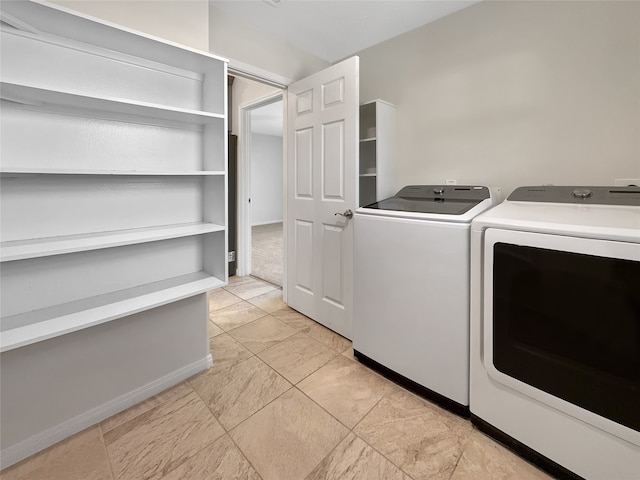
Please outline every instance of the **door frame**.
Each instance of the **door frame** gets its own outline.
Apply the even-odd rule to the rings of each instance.
[[[279,92],[270,94],[240,105],[239,110],[240,118],[238,136],[239,140],[238,147],[238,174],[237,213],[238,217],[237,266],[237,276],[245,276],[251,274],[251,221],[249,204],[251,188],[251,136],[246,133],[251,133],[251,111],[281,100],[283,104],[283,196],[282,200],[283,212],[283,228],[286,228],[286,216],[287,212],[286,197],[287,188],[286,177],[287,172],[286,151],[287,137],[286,133],[287,91],[285,87]],[[286,271],[286,235],[283,235],[283,273]],[[286,303],[286,275],[283,274],[283,296]]]

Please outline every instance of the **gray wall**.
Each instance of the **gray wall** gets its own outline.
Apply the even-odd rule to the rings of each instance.
[[[611,184],[615,178],[640,178],[640,2],[596,1],[551,2],[533,1],[508,2],[487,0],[389,41],[360,52],[361,103],[379,97],[397,105],[397,188],[407,183],[440,183],[452,178],[461,183],[478,183],[501,186],[505,195],[518,185],[547,183],[560,184]],[[213,8],[207,17],[200,14],[206,1],[188,2],[190,8],[176,17],[172,5],[186,2],[81,2],[57,1],[73,8],[199,48],[205,40],[203,26],[208,25],[210,50],[289,78],[300,78],[327,66],[323,61],[269,35],[261,33]],[[153,7],[154,11],[142,16],[142,10]]]
[[[561,2],[483,2],[360,53],[361,102],[380,97],[397,105],[397,187],[412,183],[441,183],[448,179],[457,179],[459,183],[474,183],[501,186],[505,195],[520,184],[612,184],[615,178],[640,178],[640,2],[591,1]]]
[[[71,0],[54,0],[53,2],[77,11],[165,39],[169,40],[204,51],[208,51],[209,45],[209,21],[208,16],[209,6],[207,0],[191,0],[187,1],[175,0]]]
[[[251,167],[251,225],[258,225],[279,222],[283,220],[283,211],[282,207],[283,197],[283,138],[279,136],[252,134]]]
[[[211,6],[209,16],[210,38],[210,51],[230,59],[230,66],[234,67],[237,61],[280,76],[293,81],[307,76],[328,66],[329,63],[290,44],[270,34],[258,31],[247,24]]]

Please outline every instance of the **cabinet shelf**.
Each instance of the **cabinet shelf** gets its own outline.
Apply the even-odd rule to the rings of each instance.
[[[1,465],[6,467],[210,367],[212,359],[207,339],[208,310],[206,293],[228,284],[227,60],[114,25],[41,0],[0,2],[2,57],[0,95],[2,132],[0,262],[0,344],[3,394],[0,421],[2,426]],[[65,408],[46,410],[52,402]]]
[[[0,262],[5,262],[102,249],[164,240],[224,231],[224,226],[211,223],[193,223],[188,224],[141,228],[76,235],[69,235],[36,239],[10,241],[0,243]]]
[[[359,131],[360,135],[359,152],[359,206],[365,206],[393,195],[395,142],[395,129],[396,117],[395,106],[381,100],[376,100],[360,105],[360,120]]]
[[[205,272],[201,271],[85,299],[42,309],[2,318],[2,333],[0,337],[0,353],[91,327],[206,292],[210,290],[224,285],[223,281]]]
[[[50,168],[3,168],[0,172],[0,176],[5,177],[15,177],[35,175],[83,175],[87,176],[91,175],[100,176],[224,176],[226,172],[219,170],[174,171],[128,170],[102,170],[80,169]]]
[[[94,45],[112,51],[147,59],[179,68],[204,74],[216,69],[222,62],[229,62],[226,58],[180,45],[167,40],[131,30],[125,27],[91,17],[78,12],[73,12],[65,7],[40,1],[21,2],[4,2],[3,11],[38,31],[72,39],[87,45]]]
[[[86,116],[97,115],[101,116],[106,115],[117,120],[151,123],[170,126],[183,125],[201,126],[224,121],[224,114],[220,114],[161,105],[152,103],[121,99],[89,96],[68,92],[6,82],[0,82],[0,94],[2,99],[14,103],[62,113]]]

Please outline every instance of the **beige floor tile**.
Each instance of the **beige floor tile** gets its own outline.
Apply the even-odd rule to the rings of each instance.
[[[348,430],[335,419],[298,390],[292,388],[230,432],[233,439],[264,480],[303,480],[338,443],[348,434]]]
[[[211,338],[209,342],[210,346],[210,350],[213,358],[213,366],[207,371],[199,375],[205,375],[228,368],[252,356],[253,354],[228,334],[221,334],[221,335]],[[193,379],[189,381],[192,383]],[[193,378],[198,378],[197,376]]]
[[[209,338],[211,338],[221,334],[225,332],[223,330],[213,322],[212,321],[208,321],[208,334]]]
[[[238,449],[228,435],[225,435],[209,446],[205,448],[161,479],[164,480],[227,480],[231,479],[246,480],[261,480],[259,475]]]
[[[344,356],[354,361],[358,361],[354,354],[354,350],[353,347],[349,347],[348,349],[341,353],[344,355]]]
[[[321,367],[338,354],[335,351],[302,333],[297,333],[272,347],[259,353],[258,356],[269,365],[288,380],[295,384],[297,383]]]
[[[251,277],[239,277],[241,278],[223,288],[233,294],[245,300],[276,290],[278,288],[273,285]]]
[[[170,401],[174,401],[193,392],[192,387],[186,383],[182,383],[135,405],[128,409],[107,419],[100,424],[102,431],[104,434],[142,414],[158,406]]]
[[[243,302],[232,305],[210,313],[210,320],[223,330],[228,331],[258,319],[268,314],[264,311],[254,306],[247,302],[243,301]]]
[[[329,329],[315,322],[311,326],[307,334],[325,345],[333,349],[339,353],[343,352],[352,346],[352,342]]]
[[[267,293],[251,298],[247,301],[256,306],[269,313],[273,313],[288,307],[284,302],[282,296],[282,290],[277,289]]]
[[[296,333],[296,330],[290,327],[276,318],[269,315],[237,328],[229,331],[229,335],[233,336],[239,342],[253,353],[258,353],[280,342]]]
[[[194,391],[187,395],[165,403],[140,415],[104,434],[104,438],[115,480],[136,480],[159,479],[223,435],[224,431],[201,399]]]
[[[495,442],[477,430],[474,430],[464,448],[462,456],[450,480],[549,480],[553,478]]]
[[[229,292],[222,288],[218,288],[218,289],[210,291],[207,296],[208,297],[209,309],[210,312],[241,302],[242,300],[241,298]]]
[[[354,432],[405,472],[416,480],[427,480],[449,479],[462,453],[464,445],[471,432],[470,422],[454,416],[397,387],[379,402],[373,409],[355,428]]]
[[[351,432],[313,471],[305,480],[412,480],[398,468]]]
[[[91,427],[3,471],[0,475],[1,480],[83,480],[87,479],[98,480],[111,480],[111,473],[100,431],[98,427]]]
[[[228,430],[232,428],[269,403],[290,388],[291,384],[269,367],[257,357],[252,357],[227,369],[209,374],[199,376],[193,379],[191,383],[194,388],[205,401],[220,423]]]
[[[244,276],[234,275],[228,277],[228,286],[223,288],[237,284],[249,281],[253,279],[251,276]]]
[[[317,371],[309,376],[298,384],[298,388],[348,427],[353,428],[374,406],[385,394],[395,387],[392,383],[373,373],[365,367],[343,356],[339,355]]]
[[[288,307],[277,311],[271,314],[293,328],[304,333],[309,333],[311,329],[317,323],[300,313]]]

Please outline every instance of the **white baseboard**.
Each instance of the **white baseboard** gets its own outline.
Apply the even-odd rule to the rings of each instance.
[[[211,353],[207,357],[179,369],[152,382],[114,399],[68,420],[60,424],[43,431],[7,448],[0,450],[0,469],[6,468],[32,455],[112,416],[161,392],[181,382],[186,379],[211,367],[213,363]]]

